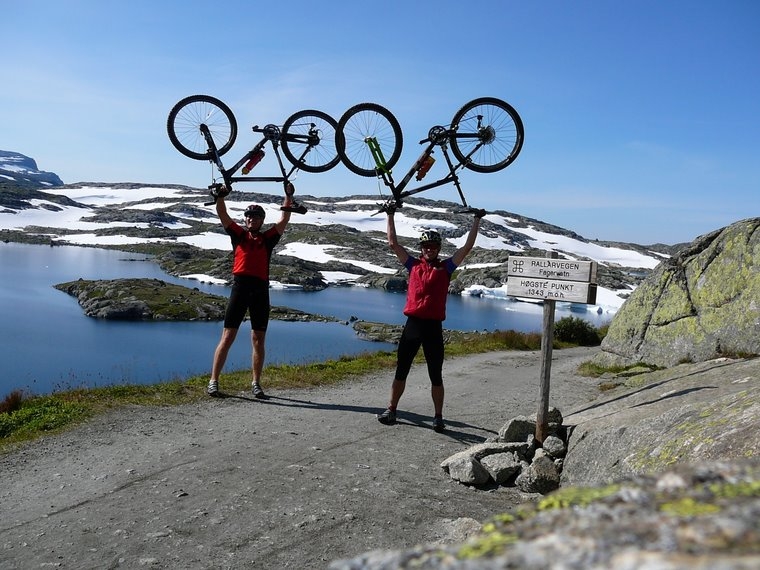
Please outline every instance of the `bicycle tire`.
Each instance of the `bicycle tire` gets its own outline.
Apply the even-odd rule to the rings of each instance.
[[[171,109],[167,121],[167,130],[169,138],[175,148],[184,155],[190,158],[198,160],[211,160],[213,156],[200,128],[203,123],[208,127],[217,148],[217,152],[220,157],[231,149],[237,137],[237,122],[230,108],[217,98],[205,95],[192,95],[181,100]]]
[[[361,176],[368,177],[373,177],[377,176],[376,162],[365,140],[369,137],[376,138],[388,169],[393,168],[400,158],[403,145],[403,135],[398,121],[392,113],[386,108],[374,103],[360,103],[347,110],[338,121],[337,142],[337,151],[341,160],[348,169]]]
[[[509,166],[518,156],[522,148],[524,137],[524,129],[522,121],[516,110],[503,100],[491,97],[476,98],[465,104],[454,116],[450,128],[456,133],[450,137],[450,145],[453,154],[467,169],[482,173],[496,172]],[[456,137],[464,132],[477,133],[478,137],[468,138]],[[481,145],[474,153],[470,154],[477,145]]]
[[[336,143],[337,121],[329,115],[323,112],[315,110],[303,110],[292,115],[285,122],[282,129],[282,137],[281,141],[283,153],[289,162],[294,166],[303,171],[314,173],[324,172],[336,166],[340,160],[337,152]],[[319,143],[313,147],[302,139],[308,135],[313,127],[319,134]],[[300,135],[301,140],[288,140],[291,135]],[[299,158],[308,147],[308,151],[303,159]]]

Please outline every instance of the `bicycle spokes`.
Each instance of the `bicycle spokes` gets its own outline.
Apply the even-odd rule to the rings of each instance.
[[[377,161],[370,147],[367,143],[368,139],[373,139],[381,150],[384,158],[383,162],[386,170],[390,171],[398,161],[401,154],[403,139],[401,128],[397,120],[389,110],[375,103],[361,103],[351,108],[344,113],[338,122],[337,151],[340,159],[349,170],[361,176],[372,177],[377,176]]]
[[[522,148],[524,133],[522,121],[512,106],[502,100],[490,97],[484,97],[469,102],[455,114],[451,124],[454,132],[450,142],[453,155],[468,169],[476,172],[489,173],[503,169],[514,161]]]
[[[294,114],[286,120],[283,126],[282,149],[285,156],[292,164],[305,171],[315,173],[324,172],[331,169],[340,162],[336,143],[337,122],[330,116],[320,111],[314,110],[305,110]]]
[[[213,138],[215,147],[219,156],[224,155],[234,144],[237,134],[237,123],[231,110],[222,102],[216,98],[204,95],[194,95],[180,100],[171,110],[167,119],[167,132],[170,140],[175,148],[184,155],[195,160],[212,160],[212,156],[206,135],[200,128],[204,126],[207,134]]]

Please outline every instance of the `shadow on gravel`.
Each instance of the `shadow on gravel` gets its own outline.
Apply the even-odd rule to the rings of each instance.
[[[497,431],[479,426],[459,421],[444,418],[446,429],[438,435],[447,436],[463,443],[472,444],[483,443],[487,437],[494,435],[499,435]],[[396,425],[402,426],[422,428],[428,430],[432,430],[432,417],[418,414],[412,412],[400,411],[398,414]],[[483,435],[471,432],[473,431],[481,432]]]
[[[269,396],[266,404],[287,407],[297,407],[330,411],[343,411],[370,414],[376,418],[386,408],[339,404],[325,403],[278,396]],[[482,443],[488,436],[498,434],[498,432],[478,426],[462,422],[446,419],[446,430],[440,434],[467,443]],[[395,426],[421,428],[432,430],[432,417],[404,411],[400,411]],[[485,433],[487,435],[479,435],[459,430],[473,430]],[[394,426],[386,426],[390,429]]]
[[[325,403],[278,396],[267,395],[265,399],[257,399],[252,396],[219,392],[215,398],[222,399],[233,399],[242,400],[254,403],[264,403],[268,405],[294,408],[317,409],[326,411],[351,412],[372,415],[374,420],[386,408],[341,404]],[[455,420],[445,419],[446,429],[439,435],[467,444],[483,443],[487,438],[493,435],[498,435],[497,431],[479,426]],[[408,427],[421,428],[432,431],[432,417],[405,411],[400,411],[395,426],[387,426],[387,430],[396,427]]]

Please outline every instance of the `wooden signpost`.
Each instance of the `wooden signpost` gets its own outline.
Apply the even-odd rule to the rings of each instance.
[[[536,439],[541,445],[548,434],[548,424],[547,420],[549,404],[550,377],[554,328],[555,306],[557,301],[584,304],[595,304],[597,290],[596,281],[597,263],[592,261],[559,260],[557,252],[548,252],[545,258],[514,256],[508,257],[508,273],[507,292],[509,296],[543,300],[543,327],[541,348],[542,354],[540,396],[540,401],[536,424]]]

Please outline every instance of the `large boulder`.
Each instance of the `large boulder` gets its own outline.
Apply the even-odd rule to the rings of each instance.
[[[760,354],[760,218],[749,218],[700,237],[677,255],[659,264],[626,301],[613,319],[595,362],[602,366],[627,366],[638,362],[667,368],[683,362],[702,362],[722,356],[744,356]]]

